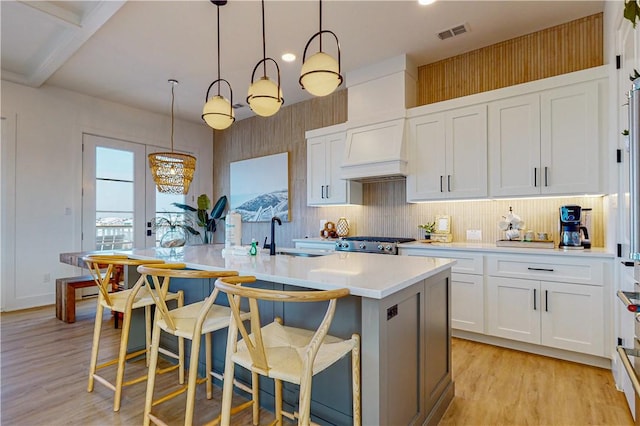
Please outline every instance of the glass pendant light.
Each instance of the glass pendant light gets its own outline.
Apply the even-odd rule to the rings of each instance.
[[[160,152],[149,154],[148,158],[150,167],[158,192],[162,193],[179,194],[187,194],[195,171],[196,162],[196,158],[190,155],[174,152],[174,101],[175,97],[174,92],[175,86],[179,83],[174,78],[167,81],[172,85],[171,92],[171,152]]]
[[[280,79],[280,72],[278,64],[274,59],[266,57],[265,24],[264,0],[262,0],[262,35],[263,59],[257,63],[252,73],[251,84],[248,91],[247,102],[252,110],[258,115],[266,117],[273,115],[279,110],[284,101],[282,95]],[[272,81],[267,75],[266,67],[269,60],[275,65],[277,72],[277,84]],[[263,76],[257,81],[255,81],[255,73],[262,63],[263,70]]]
[[[219,8],[228,2],[225,0],[211,0],[211,2],[217,6],[217,39],[218,77],[208,88],[205,99],[205,104],[203,110],[202,119],[211,127],[217,130],[223,130],[229,127],[235,120],[234,114],[232,106],[233,100],[233,94],[231,86],[227,80],[220,78],[220,23]],[[226,83],[230,93],[230,101],[221,95],[220,87],[222,83]],[[208,98],[212,87],[217,84],[217,95]]]
[[[342,83],[343,79],[341,71],[340,48],[338,38],[332,31],[322,30],[322,0],[319,0],[319,11],[320,31],[316,33],[310,38],[305,47],[303,57],[303,64],[299,81],[301,87],[313,95],[318,96],[325,96],[333,92]],[[322,51],[322,36],[324,33],[332,35],[335,39],[337,47],[338,57],[337,61],[331,56]],[[310,44],[315,37],[319,37],[319,52],[306,59],[307,50]]]

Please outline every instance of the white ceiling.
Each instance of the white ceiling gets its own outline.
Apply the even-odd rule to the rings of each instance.
[[[199,123],[207,88],[217,77],[216,7],[207,0],[177,1],[2,1],[0,2],[2,79],[36,87],[46,84],[164,114],[170,114],[170,77],[181,81],[176,90],[176,116]],[[323,29],[334,31],[340,41],[343,74],[406,52],[418,66],[603,11],[604,1],[521,1],[468,1],[440,0],[429,6],[421,6],[414,0],[370,1],[324,0],[323,4]],[[318,2],[310,0],[285,1],[267,0],[265,4],[267,55],[278,60],[286,106],[310,98],[298,84],[304,46],[318,28]],[[253,68],[262,57],[260,1],[254,0],[230,0],[226,6],[220,8],[221,54],[221,77],[230,82],[234,92],[233,102],[246,105],[246,96]],[[470,32],[441,42],[437,32],[465,23]],[[279,58],[286,50],[297,54],[296,62],[286,63]],[[246,106],[235,111],[237,120],[252,116],[251,110]],[[326,38],[322,49],[331,54],[334,48]]]

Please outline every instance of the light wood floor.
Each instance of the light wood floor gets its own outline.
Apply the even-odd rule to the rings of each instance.
[[[95,308],[95,299],[79,302],[76,323],[67,324],[55,319],[55,306],[0,314],[0,382],[1,386],[0,425],[52,426],[61,425],[141,425],[146,384],[142,383],[125,388],[120,413],[112,412],[112,391],[97,383],[93,393],[86,392],[89,353]],[[632,419],[622,393],[615,389],[611,373],[605,370],[462,340],[453,339],[453,366],[456,394],[440,425],[633,425]],[[205,400],[203,389],[199,389],[194,422],[200,424],[209,420],[219,413],[220,389],[216,387],[213,400]],[[107,359],[116,353],[119,335],[111,320],[104,323],[101,358]],[[180,424],[184,407],[184,396],[161,405],[157,412],[171,424]],[[157,388],[169,389],[176,380],[176,375],[170,373],[159,377]],[[144,370],[144,362],[135,362],[127,365],[127,375]],[[250,425],[250,412],[234,417],[234,424]],[[262,409],[262,419],[265,423],[274,419],[272,414]]]
[[[608,370],[459,339],[453,339],[452,352],[453,376],[455,383],[455,397],[439,425],[634,425],[623,393],[616,390],[612,374]]]

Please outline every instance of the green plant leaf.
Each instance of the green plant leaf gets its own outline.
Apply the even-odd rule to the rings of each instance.
[[[183,210],[188,211],[195,212],[198,210],[186,204],[176,203],[175,202],[171,204]]]
[[[227,197],[223,195],[218,200],[213,208],[211,212],[211,218],[216,219],[220,219],[223,213],[227,203]]]
[[[636,26],[636,17],[640,16],[640,9],[638,5],[637,0],[629,0],[625,2],[625,6],[623,16],[632,23],[634,29]]]
[[[200,232],[195,229],[191,226],[187,225],[183,225],[183,228],[187,231],[193,235],[200,235]]]
[[[198,221],[198,225],[202,227],[206,227],[208,223],[209,219],[208,216],[207,211],[202,209],[198,209],[197,213]]]
[[[211,206],[211,202],[209,198],[206,194],[201,194],[198,198],[197,200],[198,210],[208,210]]]

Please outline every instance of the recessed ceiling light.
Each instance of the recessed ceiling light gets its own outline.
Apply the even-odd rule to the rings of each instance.
[[[287,62],[291,62],[295,61],[296,57],[296,55],[292,53],[286,53],[281,56],[281,57],[283,61]]]
[[[435,2],[437,0],[418,0],[418,3],[421,5],[429,5]]]

